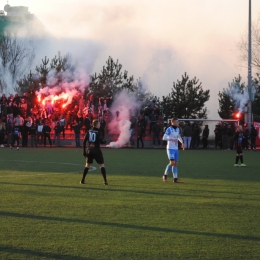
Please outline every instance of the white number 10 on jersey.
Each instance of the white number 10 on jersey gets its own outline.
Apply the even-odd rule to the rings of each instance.
[[[89,132],[89,142],[90,142],[94,143],[96,140],[96,133],[92,132]]]

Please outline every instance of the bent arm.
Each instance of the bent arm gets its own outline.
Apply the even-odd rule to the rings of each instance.
[[[163,136],[163,140],[165,141],[169,141],[170,139],[169,135],[166,134],[166,132]]]
[[[183,140],[181,136],[178,136],[178,141],[183,144]]]

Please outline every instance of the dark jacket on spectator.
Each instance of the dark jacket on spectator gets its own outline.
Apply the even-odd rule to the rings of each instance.
[[[183,136],[187,137],[191,137],[192,135],[192,129],[190,125],[186,125],[188,126],[185,126],[183,132]]]

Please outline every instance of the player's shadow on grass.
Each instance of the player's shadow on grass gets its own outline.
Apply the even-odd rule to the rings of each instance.
[[[49,221],[65,222],[81,224],[83,229],[85,225],[92,225],[112,227],[127,229],[132,229],[142,231],[162,232],[169,233],[173,233],[199,236],[212,237],[228,239],[244,240],[255,241],[260,242],[260,237],[250,236],[246,236],[237,234],[224,234],[209,232],[204,232],[185,230],[166,228],[147,226],[143,226],[121,223],[101,222],[89,220],[75,219],[69,218],[65,218],[49,216],[41,216],[29,214],[23,214],[19,213],[11,212],[0,211],[0,216],[7,217],[36,220]]]
[[[202,191],[200,192],[211,193],[206,195],[200,195],[192,193],[190,194],[184,194],[186,191],[198,193],[198,190],[188,190],[186,189],[181,191],[181,193],[173,190],[169,193],[165,191],[160,192],[150,191],[136,190],[118,189],[108,188],[100,188],[88,186],[62,186],[50,184],[29,184],[2,182],[0,184],[10,185],[25,186],[41,187],[45,188],[70,189],[90,190],[98,191],[113,192],[121,192],[138,194],[160,196],[188,197],[197,198],[209,198],[214,200],[217,199],[239,200],[250,201],[259,201],[259,198],[241,198],[241,193],[226,192],[218,191]],[[19,193],[36,195],[37,194],[49,197],[51,193],[46,193],[46,191],[40,192],[40,190],[35,191],[25,190],[20,190],[11,192],[15,193]],[[81,194],[73,194],[61,193],[59,194],[55,193],[54,196],[67,197],[82,198]],[[219,193],[224,193],[236,195],[239,197],[233,197],[215,196]],[[245,194],[250,195],[255,196],[255,194]],[[214,193],[216,195],[211,195]]]
[[[6,245],[1,245],[0,243],[0,250],[3,254],[5,252],[13,255],[18,254],[33,257],[37,257],[38,260],[40,257],[46,259],[55,259],[74,260],[94,260],[93,258],[89,258],[76,256],[59,254],[58,253],[46,252],[34,250],[19,248],[14,247]],[[12,258],[15,259],[19,259],[17,258]]]

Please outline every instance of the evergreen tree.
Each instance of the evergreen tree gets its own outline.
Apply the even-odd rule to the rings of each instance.
[[[41,60],[41,64],[35,67],[35,74],[30,71],[27,77],[25,74],[23,78],[22,78],[17,81],[18,86],[15,90],[20,94],[26,92],[29,94],[31,91],[35,91],[45,87],[47,83],[48,75],[52,70],[52,77],[56,78],[55,84],[59,83],[62,79],[62,73],[68,71],[72,71],[74,70],[74,66],[72,64],[71,60],[71,56],[68,54],[64,56],[61,56],[59,52],[58,57],[55,56],[50,62],[50,59],[45,56],[45,58]]]
[[[228,87],[218,94],[219,98],[219,108],[218,112],[219,116],[223,119],[230,119],[234,118],[234,114],[238,111],[242,112],[246,109],[248,100],[248,96],[246,87],[245,83],[242,83],[242,78],[240,75],[234,79],[233,79],[232,83],[229,83]],[[260,93],[259,82],[260,78],[258,73],[257,75],[258,79],[256,77],[252,82],[252,87],[255,91],[254,99],[252,102],[252,112],[254,120],[260,120]]]
[[[223,119],[229,119],[233,118],[234,113],[235,109],[235,103],[225,91],[218,93],[219,99],[219,108],[218,112],[219,116]]]
[[[173,87],[171,93],[167,96],[163,96],[162,99],[164,114],[167,118],[177,117],[178,118],[207,118],[207,109],[204,104],[209,100],[210,95],[209,94],[210,90],[203,91],[202,86],[198,79],[194,78],[190,80],[186,72],[182,77],[182,80],[177,80],[177,83],[173,82]]]
[[[90,92],[97,96],[105,96],[109,95],[113,96],[121,90],[126,89],[130,92],[134,92],[137,91],[138,87],[137,86],[134,82],[134,76],[128,77],[128,73],[126,70],[122,73],[122,66],[118,61],[117,59],[116,63],[110,56],[109,58],[106,62],[106,64],[98,75],[95,73],[92,77],[92,81],[90,85]]]

